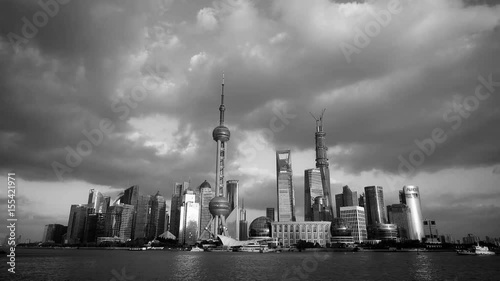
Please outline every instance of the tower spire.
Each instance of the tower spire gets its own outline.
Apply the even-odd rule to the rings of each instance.
[[[224,125],[224,113],[225,109],[224,102],[224,73],[223,71],[222,77],[221,100],[221,104],[219,108],[220,114],[220,125]]]

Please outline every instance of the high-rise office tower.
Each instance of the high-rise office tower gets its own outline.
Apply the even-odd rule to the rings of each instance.
[[[199,207],[199,203],[196,203],[196,195],[194,191],[190,189],[186,189],[182,197],[182,205],[180,209],[180,216],[179,239],[179,243],[182,245],[193,245],[196,243],[199,236],[199,218],[200,212]]]
[[[225,171],[226,145],[230,138],[230,131],[224,124],[224,114],[225,110],[224,101],[224,74],[223,76],[222,83],[221,104],[219,108],[220,117],[219,124],[213,131],[212,135],[217,144],[216,161],[216,169],[215,188],[216,196],[210,201],[209,206],[210,213],[213,215],[208,225],[203,229],[210,229],[213,225],[215,229],[214,236],[221,234],[228,237],[226,222],[226,217],[231,213],[229,203],[226,197],[225,183],[224,179],[225,175]]]
[[[304,188],[305,192],[304,201],[304,215],[305,221],[313,221],[313,206],[315,199],[319,196],[324,196],[320,169],[316,168],[312,169],[308,169],[304,171]]]
[[[246,241],[248,238],[248,225],[246,215],[246,211],[244,207],[244,199],[242,202],[242,207],[240,210],[240,228],[239,235],[240,233],[239,240],[242,241]]]
[[[229,236],[239,240],[239,226],[240,216],[238,203],[239,203],[239,180],[228,180],[226,183],[227,193],[227,197],[229,204],[230,210],[230,214],[226,218],[227,227]]]
[[[389,223],[397,225],[398,231],[398,235],[401,240],[405,240],[410,239],[410,233],[412,233],[412,225],[410,224],[411,216],[411,211],[406,204],[393,204],[387,206],[387,214]]]
[[[317,118],[313,115],[316,122],[315,142],[316,152],[316,168],[320,168],[322,186],[323,190],[323,194],[326,213],[325,214],[325,220],[332,221],[333,217],[333,207],[331,195],[330,182],[330,178],[329,165],[328,161],[327,154],[328,147],[326,146],[325,139],[326,134],[323,130],[323,116],[326,109],[324,109],[321,114],[319,118]]]
[[[87,204],[80,204],[76,205],[71,205],[68,223],[67,236],[66,240],[68,244],[78,244],[83,242],[85,226],[87,214],[89,208]]]
[[[124,204],[133,205],[135,204],[139,195],[139,187],[138,185],[134,185],[125,190],[123,195],[120,201]]]
[[[107,237],[117,237],[123,242],[124,242],[132,238],[132,229],[134,213],[135,209],[133,205],[125,204],[115,204],[108,209],[105,220],[106,230],[105,232]]]
[[[163,234],[165,226],[165,219],[166,205],[164,197],[160,195],[158,190],[157,194],[151,197],[151,213],[148,226],[148,239],[154,239]]]
[[[179,238],[180,214],[180,210],[182,203],[182,196],[185,190],[189,189],[189,182],[184,182],[182,183],[175,183],[174,185],[171,202],[170,223],[170,232],[177,238]]]
[[[143,238],[147,238],[148,234],[148,230],[151,213],[151,203],[152,199],[150,195],[139,195],[135,204],[135,210],[133,226],[133,239]]]
[[[352,236],[354,237],[354,241],[358,243],[362,243],[363,241],[367,239],[367,233],[365,215],[365,211],[363,207],[355,206],[347,206],[345,207],[340,207],[339,213],[339,217],[345,220],[350,227],[352,231]]]
[[[266,217],[267,217],[271,219],[271,221],[275,221],[275,213],[274,215],[275,209],[273,208],[266,208]]]
[[[367,221],[367,225],[373,225],[379,223],[386,224],[385,214],[385,210],[383,192],[383,187],[379,186],[365,186],[365,209]]]
[[[424,230],[424,234],[426,239],[425,243],[439,243],[439,236],[437,228],[436,221],[435,220],[431,220],[427,219],[423,221]]]
[[[278,216],[278,221],[283,222],[292,221],[296,221],[295,214],[295,202],[293,185],[292,178],[291,155],[290,150],[281,150],[276,152],[277,181],[277,182]]]
[[[407,205],[409,207],[411,214],[411,218],[410,222],[412,231],[409,236],[410,239],[422,241],[422,238],[425,236],[423,228],[423,219],[421,209],[421,203],[419,193],[419,186],[414,186],[409,185],[403,187],[403,189],[399,192],[400,202]]]
[[[339,217],[340,211],[340,207],[357,206],[358,206],[358,199],[357,192],[352,192],[350,188],[347,185],[343,187],[343,192],[335,195],[336,207],[336,212],[338,217]]]
[[[200,197],[199,201],[200,207],[200,229],[199,231],[200,235],[199,240],[205,240],[210,238],[210,233],[214,233],[215,231],[214,225],[208,226],[212,216],[209,209],[209,204],[211,200],[215,197],[215,193],[212,189],[209,183],[205,180],[199,187],[199,197]],[[205,231],[204,230],[205,227],[211,227]]]
[[[88,202],[89,208],[93,208],[95,210],[94,213],[105,213],[106,211],[106,204],[105,199],[102,193],[95,189],[90,189],[89,192]]]
[[[361,207],[365,207],[365,195],[364,193],[359,196],[358,205]]]

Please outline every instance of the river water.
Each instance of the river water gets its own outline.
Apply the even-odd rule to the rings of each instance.
[[[389,252],[358,252],[354,253],[330,252],[243,253],[221,252],[146,251],[62,249],[18,249],[16,253],[16,274],[9,273],[5,255],[1,256],[0,280],[98,280],[121,281],[144,280],[320,280],[500,280],[500,255],[492,256],[460,256],[451,252],[422,252],[418,254],[414,252],[393,253]]]

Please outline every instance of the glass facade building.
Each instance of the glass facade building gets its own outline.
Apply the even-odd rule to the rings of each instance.
[[[201,240],[205,240],[211,238],[209,233],[215,233],[215,229],[213,223],[212,225],[208,225],[212,217],[212,216],[209,210],[209,204],[211,200],[215,197],[215,193],[212,189],[210,184],[206,180],[199,186],[199,194],[200,200],[199,198],[200,210],[200,223],[199,227],[200,227],[199,231]],[[210,232],[203,231],[207,226],[209,231]]]
[[[87,214],[87,210],[89,209],[87,204],[80,204],[76,205],[71,205],[69,217],[68,222],[67,237],[65,242],[69,244],[78,244],[83,242],[84,231]]]
[[[313,207],[315,199],[319,196],[324,196],[321,178],[321,173],[319,168],[315,168],[313,169],[309,169],[304,171],[304,187],[305,191],[304,198],[304,217],[305,221],[314,221],[313,211]]]
[[[422,241],[422,239],[425,235],[423,227],[423,220],[421,208],[421,204],[419,192],[419,186],[414,186],[409,185],[403,187],[399,194],[401,203],[406,204],[409,208],[411,213],[411,217],[410,221],[411,227],[412,232],[408,235],[411,240],[418,240]]]
[[[357,206],[358,206],[358,199],[357,192],[352,192],[350,188],[347,185],[342,188],[343,192],[335,195],[336,207],[336,211],[337,217],[340,217],[340,207]]]
[[[157,194],[151,197],[151,212],[148,227],[148,234],[147,236],[149,240],[155,239],[162,234],[165,230],[165,221],[166,205],[164,197],[157,192]]]
[[[427,219],[423,221],[424,230],[424,234],[426,239],[425,243],[439,243],[439,236],[437,228],[436,221],[434,220],[427,220]]]
[[[386,223],[385,213],[385,209],[383,193],[383,188],[380,186],[368,186],[364,188],[365,190],[365,209],[367,221],[367,225],[371,225],[379,223]]]
[[[49,225],[45,225],[43,237],[42,242],[45,243],[51,243],[60,244],[64,242],[63,240],[63,236],[67,231],[67,226],[64,226],[60,224],[47,224]]]
[[[249,228],[249,236],[250,238],[254,238],[271,237],[271,223],[272,223],[271,219],[267,217],[262,216],[253,220]]]
[[[278,215],[278,221],[282,222],[295,221],[295,200],[292,180],[292,176],[291,155],[290,150],[283,150],[281,151],[276,151],[276,159],[277,181]]]
[[[410,239],[410,233],[412,233],[412,225],[410,224],[411,216],[411,210],[404,204],[395,204],[389,205],[387,207],[388,223],[397,225],[398,231],[398,235],[401,240],[405,240]]]
[[[199,203],[196,203],[196,195],[193,190],[187,189],[184,193],[180,210],[180,220],[179,235],[178,240],[181,245],[193,245],[196,243],[199,236],[199,218],[200,212],[199,207]]]
[[[367,233],[365,216],[365,212],[363,207],[355,206],[351,206],[347,207],[340,207],[340,218],[344,219],[350,227],[352,231],[352,235],[354,239],[354,242],[358,243],[362,243],[363,241],[367,239]]]
[[[185,190],[189,188],[189,182],[184,182],[182,183],[175,183],[174,185],[171,202],[170,221],[170,232],[177,238],[179,238],[180,218],[180,212],[182,204],[182,196]]]

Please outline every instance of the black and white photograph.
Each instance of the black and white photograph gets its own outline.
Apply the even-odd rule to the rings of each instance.
[[[0,280],[58,281],[241,280],[500,280],[500,21],[500,0],[0,0],[0,237]]]

